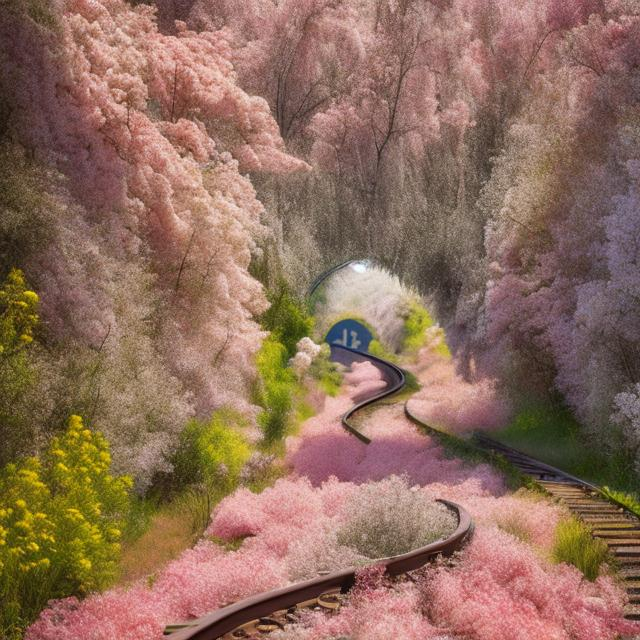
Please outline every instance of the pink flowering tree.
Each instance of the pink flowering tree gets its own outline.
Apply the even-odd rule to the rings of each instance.
[[[8,123],[9,134],[42,164],[55,167],[66,176],[47,249],[24,266],[42,297],[43,316],[56,340],[69,340],[113,364],[95,368],[107,376],[93,390],[99,426],[109,436],[131,432],[116,381],[120,375],[143,393],[166,389],[173,405],[144,426],[146,410],[137,413],[132,434],[135,449],[146,452],[147,462],[122,464],[129,472],[144,467],[146,479],[159,470],[175,443],[176,431],[193,410],[203,415],[225,403],[251,414],[248,389],[254,376],[253,357],[263,336],[253,318],[267,306],[260,284],[247,273],[251,256],[264,232],[260,219],[263,209],[244,171],[286,173],[305,168],[305,164],[288,155],[265,100],[245,93],[237,84],[229,45],[224,33],[195,33],[178,24],[177,35],[164,35],[157,30],[154,9],[143,4],[133,8],[122,0],[69,0],[49,6],[48,21],[38,20],[17,9],[7,12],[0,23],[2,46],[11,52],[1,70],[4,87],[11,86],[12,108]],[[149,428],[162,435],[154,446],[133,433]],[[143,362],[152,363],[153,383],[133,374]],[[107,415],[119,423],[110,434]]]

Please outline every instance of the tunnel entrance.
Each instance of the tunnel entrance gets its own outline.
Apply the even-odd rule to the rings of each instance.
[[[368,351],[370,344],[374,337],[371,331],[362,323],[354,319],[348,318],[341,320],[334,324],[325,336],[325,341],[331,345],[337,345],[365,352]]]

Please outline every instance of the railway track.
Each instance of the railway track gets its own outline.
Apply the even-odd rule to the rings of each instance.
[[[258,638],[297,621],[304,609],[323,610],[329,613],[338,610],[344,597],[355,582],[356,568],[347,568],[341,571],[319,576],[309,580],[259,594],[225,606],[199,619],[167,626],[164,633],[172,640],[225,640]],[[390,576],[401,576],[417,569],[441,556],[447,557],[457,551],[466,543],[473,533],[473,523],[467,511],[461,506],[445,500],[438,500],[456,515],[458,522],[456,530],[447,538],[397,556],[375,560],[370,564],[383,565]],[[386,385],[383,390],[357,403],[342,416],[342,425],[350,433],[365,443],[370,443],[370,439],[356,428],[352,421],[354,414],[403,388],[406,378],[400,368],[380,358],[346,347],[331,344],[331,358],[349,367],[356,362],[368,361],[378,368]]]
[[[363,409],[401,390],[406,382],[405,375],[401,368],[381,358],[353,349],[339,345],[330,345],[332,361],[340,363],[348,367],[359,362],[370,362],[380,371],[382,378],[386,383],[386,387],[378,393],[369,397],[354,405],[342,416],[341,421],[343,428],[368,445],[372,441],[356,427],[352,421],[353,416]]]
[[[598,486],[538,460],[524,453],[492,439],[483,433],[477,432],[473,436],[472,442],[479,448],[503,457],[523,474],[533,479],[549,494],[565,506],[578,518],[591,527],[593,536],[604,541],[608,547],[628,597],[628,604],[625,608],[625,618],[632,620],[640,620],[640,518],[625,506],[604,493]],[[405,402],[405,415],[412,421],[422,427],[437,434],[443,433],[424,422],[410,410],[409,406]]]
[[[616,563],[629,599],[624,615],[629,619],[640,620],[640,519],[623,505],[606,496],[599,487],[542,462],[490,438],[483,434],[475,434],[474,441],[481,448],[501,455],[524,474],[533,478],[550,494],[564,505],[576,516],[592,528],[593,535],[606,543]]]

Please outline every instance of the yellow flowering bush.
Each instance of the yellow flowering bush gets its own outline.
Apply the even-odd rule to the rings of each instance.
[[[236,486],[243,467],[251,455],[251,448],[241,433],[241,428],[247,422],[239,413],[227,408],[222,408],[214,412],[208,422],[193,419],[188,422],[181,435],[180,445],[174,457],[174,480],[178,486],[185,486],[189,484],[202,483],[208,486],[215,486],[230,491]]]
[[[111,581],[117,568],[120,532],[129,512],[131,479],[111,476],[109,446],[103,436],[86,428],[80,416],[70,416],[67,430],[53,440],[42,458],[31,457],[4,467],[0,473],[0,636],[17,635],[20,628],[34,617],[50,598],[81,594],[103,587]]]
[[[33,331],[38,322],[37,307],[39,299],[37,294],[27,288],[24,276],[21,270],[14,268],[9,273],[0,291],[0,358],[5,360],[13,356],[33,341]]]
[[[30,347],[34,341],[34,330],[38,322],[38,295],[28,288],[23,273],[18,269],[12,269],[0,287],[0,443],[0,465],[13,460],[16,452],[24,449],[24,443],[32,432],[31,416],[23,401],[24,394],[35,381],[35,372],[29,360]]]

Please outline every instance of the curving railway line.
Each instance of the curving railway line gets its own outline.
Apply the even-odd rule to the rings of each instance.
[[[339,608],[343,596],[355,583],[355,568],[348,568],[343,570],[256,595],[231,604],[196,620],[168,626],[164,632],[173,640],[209,640],[259,637],[263,633],[276,630],[296,621],[301,611],[305,609],[320,609],[328,612]],[[473,533],[473,523],[469,514],[460,505],[444,500],[439,500],[456,515],[458,522],[456,530],[447,538],[397,556],[377,560],[373,564],[384,565],[388,576],[398,576],[416,570],[440,556],[449,556],[462,547]],[[357,362],[369,361],[378,368],[386,384],[384,389],[351,407],[342,417],[342,424],[345,429],[365,443],[369,443],[370,439],[356,429],[351,420],[355,413],[376,402],[399,391],[405,384],[405,375],[399,367],[380,358],[339,345],[331,345],[332,359],[347,366]]]
[[[594,536],[602,539],[608,546],[618,565],[629,599],[625,614],[627,618],[640,620],[640,519],[623,506],[603,493],[600,488],[500,443],[483,434],[474,434],[473,442],[478,447],[502,456],[522,473],[529,476],[592,528]],[[329,613],[339,609],[344,596],[355,583],[355,568],[348,568],[253,596],[231,604],[198,619],[166,627],[165,633],[172,640],[224,640],[257,638],[299,620],[300,613],[306,609],[323,610]],[[359,411],[401,390],[406,383],[403,369],[383,359],[361,351],[334,344],[331,348],[331,359],[348,367],[357,362],[368,361],[379,370],[386,385],[383,390],[355,404],[341,417],[342,427],[367,445],[372,441],[354,425],[353,418]],[[421,567],[440,556],[450,556],[467,542],[473,533],[473,521],[464,508],[452,502],[439,500],[457,516],[459,526],[451,536],[405,554],[374,561],[385,566],[387,573],[392,576],[406,574]],[[349,260],[327,271],[313,282],[309,292],[310,297],[329,276],[359,260]],[[413,414],[405,402],[404,410],[407,417],[427,430],[438,431]]]

